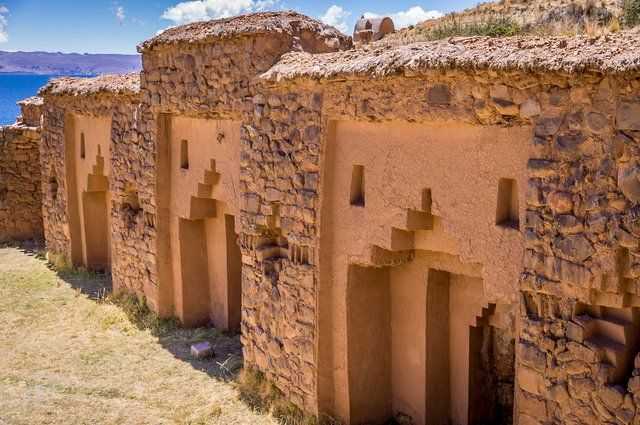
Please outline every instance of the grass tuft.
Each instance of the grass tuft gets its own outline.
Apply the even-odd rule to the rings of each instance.
[[[139,298],[133,295],[112,292],[106,296],[106,301],[112,303],[121,309],[130,321],[140,329],[149,331],[156,336],[165,336],[182,328],[180,321],[174,317],[167,319],[162,319],[154,312],[147,307],[144,297]]]
[[[485,18],[463,23],[460,18],[454,14],[447,17],[430,31],[428,37],[431,40],[438,40],[453,37],[465,37],[478,36],[501,37],[515,36],[523,32],[523,28],[517,22],[507,16],[499,15],[492,15]]]
[[[246,367],[240,373],[236,381],[237,386],[244,401],[255,410],[263,412],[267,412],[277,419],[281,424],[288,425],[339,425],[340,423],[334,419],[329,417],[324,417],[320,419],[305,413],[285,397],[277,387],[273,383],[266,379],[262,372]]]
[[[639,24],[640,24],[640,0],[622,0],[622,19],[624,26],[628,28],[632,28]]]
[[[69,256],[65,254],[52,252],[53,251],[47,251],[46,256],[47,261],[51,264],[54,269],[60,273],[72,273],[74,270],[73,264]]]

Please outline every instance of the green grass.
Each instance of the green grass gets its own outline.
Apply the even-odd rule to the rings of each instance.
[[[640,24],[640,0],[622,0],[622,16],[625,27],[632,28]]]
[[[522,33],[523,29],[519,24],[509,17],[503,16],[490,16],[485,19],[468,22],[462,22],[456,15],[451,15],[443,19],[443,21],[432,29],[427,37],[431,40],[438,40],[453,37],[465,37],[478,36],[501,37],[513,36]]]
[[[135,298],[123,296],[107,296],[110,289],[110,277],[85,271],[74,272],[58,258],[57,270],[48,267],[45,258],[16,247],[0,247],[0,424],[44,424],[77,423],[112,424],[275,424],[279,422],[271,414],[257,411],[243,401],[235,379],[241,369],[242,359],[238,353],[239,337],[211,328],[185,329],[174,320],[160,320]],[[188,355],[191,342],[210,340],[216,348],[216,357],[204,360],[196,359]]]

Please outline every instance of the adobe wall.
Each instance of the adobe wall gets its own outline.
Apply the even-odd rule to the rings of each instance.
[[[155,171],[148,165],[153,150],[141,143],[137,133],[135,120],[138,107],[136,75],[98,77],[94,79],[63,79],[55,81],[41,91],[45,99],[43,118],[44,132],[40,150],[41,158],[45,232],[47,249],[76,259],[78,265],[82,265],[84,242],[78,242],[72,247],[73,232],[79,232],[78,241],[90,241],[91,237],[82,238],[82,226],[79,218],[69,221],[74,209],[70,207],[70,193],[76,197],[86,189],[88,175],[94,173],[94,166],[99,166],[97,156],[107,159],[105,168],[109,194],[108,205],[111,234],[111,265],[114,284],[117,289],[143,293],[142,286],[155,282],[155,259],[152,241],[155,233],[155,211],[153,178]],[[85,158],[80,158],[80,137],[83,132],[85,137]],[[82,175],[73,179],[67,174],[72,170]],[[77,184],[77,189],[70,192],[68,185],[72,181]]]
[[[43,236],[41,182],[38,147],[41,135],[40,119],[41,99],[31,98],[19,103],[22,113],[14,125],[0,127],[0,242],[44,237]]]
[[[530,154],[531,116],[521,115],[519,105],[530,97],[537,98],[535,91],[519,94],[505,86],[477,85],[475,76],[463,71],[434,72],[415,78],[387,78],[383,80],[311,82],[302,78],[270,86],[262,96],[255,98],[254,122],[268,122],[252,139],[290,147],[275,165],[276,176],[294,175],[294,196],[276,186],[281,180],[255,187],[253,192],[262,206],[280,210],[281,231],[309,251],[308,263],[302,267],[283,261],[280,277],[300,268],[298,290],[305,289],[307,303],[265,319],[260,304],[245,296],[247,362],[266,368],[261,356],[270,356],[251,334],[267,335],[279,342],[295,316],[299,322],[310,323],[304,338],[318,345],[313,357],[309,357],[319,410],[351,423],[370,419],[349,412],[358,409],[353,399],[363,392],[350,387],[349,349],[365,340],[349,335],[349,298],[348,269],[353,264],[402,272],[402,264],[411,263],[417,252],[436,253],[438,257],[426,262],[417,274],[425,276],[430,268],[481,277],[485,305],[498,302],[513,340],[517,282],[522,270],[521,257],[523,238],[519,230],[495,224],[498,183],[502,177],[517,181],[521,206],[518,216],[524,222],[524,189],[526,185],[526,164]],[[364,165],[366,193],[364,205],[349,205],[352,165]],[[282,296],[283,285],[273,286],[257,282],[250,288],[254,297],[264,300]],[[263,168],[263,149],[251,152],[250,168]],[[282,387],[289,384],[281,369],[266,370]],[[413,375],[404,373],[408,380],[396,386],[398,404]],[[491,104],[510,104],[509,116],[502,116]],[[430,190],[431,206],[423,207],[424,189]],[[400,338],[404,328],[390,317],[399,328],[390,338]],[[477,115],[475,105],[482,103],[485,113]],[[413,416],[418,420],[425,410],[419,407]],[[405,364],[398,353],[393,364]],[[481,306],[471,316],[482,315]],[[425,371],[424,360],[416,368]],[[414,318],[426,313],[417,309]]]
[[[455,170],[458,159],[465,171],[478,164],[486,165],[486,182],[464,179],[433,190],[433,214],[442,217],[444,232],[454,239],[438,251],[458,250],[461,260],[482,265],[485,298],[494,301],[519,301],[517,350],[516,419],[517,423],[626,422],[635,415],[633,365],[616,374],[610,364],[628,363],[640,349],[634,339],[636,310],[634,253],[638,248],[634,217],[637,198],[638,85],[635,73],[607,77],[596,71],[566,72],[531,72],[488,70],[406,70],[407,76],[381,77],[382,69],[372,81],[342,74],[321,77],[321,71],[290,57],[263,77],[271,84],[260,99],[253,120],[267,122],[252,139],[280,143],[301,135],[304,142],[278,168],[299,175],[299,199],[289,198],[279,210],[298,212],[297,231],[308,238],[313,285],[303,286],[317,302],[316,323],[307,336],[320,343],[314,360],[319,364],[317,380],[320,410],[336,413],[340,419],[353,420],[347,380],[346,346],[336,343],[336,336],[346,338],[343,318],[336,323],[335,306],[349,297],[348,293],[325,289],[323,271],[337,254],[345,252],[341,264],[376,264],[376,256],[366,252],[372,244],[388,248],[394,242],[391,227],[402,229],[407,210],[419,209],[419,189],[404,193],[444,162]],[[332,131],[343,126],[346,150],[336,152],[336,163],[348,156],[374,167],[374,193],[366,192],[365,212],[371,205],[381,221],[367,221],[366,214],[336,215],[331,182],[322,176],[337,176],[330,170]],[[455,135],[437,139],[435,166],[420,167],[432,160],[416,146],[402,153],[394,151],[415,121],[468,132],[476,143],[462,144],[471,152],[456,154]],[[509,239],[510,230],[495,228],[495,196],[497,177],[514,177],[519,182],[521,232]],[[282,290],[258,284],[254,293],[269,293],[262,299],[272,298]],[[346,203],[350,191],[346,182],[338,190],[339,202]],[[254,191],[262,205],[269,203],[266,186]],[[270,318],[270,330],[292,320],[283,314],[279,319]],[[323,257],[322,244],[333,237],[333,251]],[[424,126],[422,139],[428,144],[435,129]],[[252,165],[260,168],[262,151],[255,150]],[[446,173],[434,176],[436,185],[446,182]],[[261,328],[248,326],[247,333],[263,334]],[[350,169],[344,170],[341,179],[349,182]],[[623,310],[610,311],[596,306],[608,306]],[[322,323],[334,322],[324,333]],[[617,355],[624,345],[628,355]],[[611,344],[601,337],[606,336],[618,344]],[[347,65],[358,71],[358,62]]]

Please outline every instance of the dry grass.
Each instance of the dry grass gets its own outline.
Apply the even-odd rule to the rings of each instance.
[[[301,410],[287,399],[278,389],[275,385],[267,380],[261,372],[253,370],[249,368],[245,368],[239,374],[237,380],[237,384],[243,399],[247,404],[260,411],[268,412],[280,421],[283,425],[339,425],[340,422],[328,416],[324,415],[319,419],[313,416],[304,414]]]
[[[255,411],[243,401],[233,380],[241,365],[241,359],[233,353],[237,351],[238,337],[225,335],[214,329],[183,329],[176,322],[159,320],[140,305],[134,298],[107,298],[109,281],[106,277],[85,272],[75,273],[64,270],[59,274],[47,267],[44,259],[14,247],[0,248],[0,424],[87,423],[106,424],[163,424],[174,423],[197,424],[277,424],[273,416]],[[212,341],[219,352],[215,358],[207,360],[191,359],[188,354],[190,342],[203,339]]]

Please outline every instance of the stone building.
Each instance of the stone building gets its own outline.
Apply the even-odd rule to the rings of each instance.
[[[313,290],[316,303],[316,394],[319,408],[349,423],[379,423],[399,411],[410,415],[416,423],[492,423],[514,403],[514,423],[630,423],[637,419],[639,349],[637,279],[639,174],[636,155],[640,126],[638,35],[624,35],[595,37],[553,38],[462,39],[318,56],[290,54],[264,75],[266,98],[303,98],[311,93],[318,97],[312,118],[321,174],[314,202],[310,251],[316,252]],[[271,140],[281,138],[300,107],[295,102],[282,110],[272,108],[254,119],[270,123],[255,138]]]
[[[133,183],[148,180],[139,165],[145,154],[145,147],[138,143],[135,120],[138,108],[139,75],[130,74],[118,76],[106,76],[89,79],[79,78],[62,78],[49,83],[39,93],[44,98],[43,131],[40,152],[42,175],[44,224],[47,250],[68,255],[76,265],[94,269],[112,269],[115,287],[135,291],[140,289],[136,286],[152,283],[155,265],[148,255],[153,231],[148,218],[142,215],[140,205],[149,200],[152,184],[133,187]],[[138,190],[146,190],[145,197]]]
[[[356,23],[354,30],[353,40],[356,47],[361,47],[367,44],[380,40],[385,36],[394,32],[395,32],[395,26],[392,19],[388,17],[376,18],[365,18],[363,15]]]
[[[21,109],[21,114],[14,125],[0,127],[0,243],[16,240],[43,238],[43,233],[41,183],[41,175],[39,163],[39,145],[41,129],[40,119],[42,104],[42,99],[35,97],[18,102]]]
[[[138,294],[161,316],[177,316],[189,326],[209,322],[229,330],[241,326],[245,365],[260,370],[303,410],[352,424],[383,423],[392,417],[418,424],[544,423],[636,423],[640,418],[640,259],[640,164],[640,35],[631,33],[567,38],[467,38],[352,51],[350,39],[314,20],[292,12],[256,14],[174,28],[140,45],[144,67],[139,79],[133,75],[57,80],[44,88],[43,132],[40,148],[44,225],[48,249],[69,255],[75,263],[92,268],[110,268],[117,290]]]

